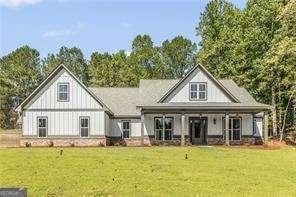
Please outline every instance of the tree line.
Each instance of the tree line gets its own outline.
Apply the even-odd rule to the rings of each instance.
[[[226,0],[212,0],[206,6],[200,17],[199,23],[195,27],[197,36],[201,36],[201,41],[197,45],[189,39],[179,36],[163,42],[158,46],[154,45],[149,35],[137,35],[132,42],[131,51],[128,55],[124,49],[114,53],[105,53],[93,52],[87,61],[81,50],[76,47],[70,48],[62,46],[57,54],[48,54],[46,58],[41,59],[38,51],[28,46],[23,46],[2,57],[0,61],[0,86],[2,109],[0,113],[0,127],[11,128],[15,126],[16,116],[12,109],[16,99],[22,100],[58,65],[63,64],[73,71],[86,85],[91,86],[121,87],[138,85],[140,79],[157,79],[180,78],[194,65],[199,62],[218,78],[230,78],[246,89],[260,102],[272,105],[273,107],[271,122],[275,136],[282,136],[283,132],[295,131],[296,119],[295,111],[296,103],[296,0],[275,0],[271,1],[261,0],[248,0],[245,8],[239,9]]]

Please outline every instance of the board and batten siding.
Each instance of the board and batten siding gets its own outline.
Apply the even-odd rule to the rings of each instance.
[[[105,130],[104,111],[25,111],[23,114],[23,128],[22,128],[24,136],[37,136],[37,117],[47,117],[48,123],[48,134],[47,132],[48,137],[53,136],[58,137],[69,136],[73,136],[80,137],[80,132],[79,117],[90,117],[90,131],[89,136],[100,136],[105,135]]]
[[[37,136],[37,118],[43,116],[47,117],[48,123],[48,137],[55,136],[53,137],[80,136],[80,117],[86,116],[90,118],[90,136],[100,136],[105,135],[105,133],[109,128],[105,117],[108,116],[104,110],[102,105],[85,90],[86,89],[63,68],[48,84],[46,84],[24,108],[22,115],[22,126],[23,136]],[[59,83],[69,83],[69,102],[59,102],[57,98],[58,97],[57,92]]]
[[[63,70],[55,76],[35,97],[35,99],[32,99],[23,109],[102,109],[102,105],[97,102],[67,71]],[[60,83],[69,83],[70,91],[70,98],[68,102],[58,102],[57,97],[58,97],[57,92],[59,82]]]
[[[141,121],[142,120],[133,118],[134,119],[125,118],[127,119],[110,119],[111,123],[110,136],[113,137],[121,137],[123,133],[122,126],[122,122],[125,121],[130,121],[130,125],[131,137],[140,137],[141,135]]]
[[[231,102],[231,101],[219,87],[204,73],[202,71],[198,71],[196,75],[183,87],[167,102]],[[189,99],[189,83],[199,82],[206,83],[207,85],[207,99],[205,100],[195,100],[193,101]]]

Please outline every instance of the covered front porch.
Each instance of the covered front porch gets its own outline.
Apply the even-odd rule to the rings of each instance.
[[[149,144],[152,145],[186,145],[251,145],[262,144],[268,137],[268,109],[253,107],[223,107],[179,106],[161,105],[163,106],[141,106],[141,145]]]

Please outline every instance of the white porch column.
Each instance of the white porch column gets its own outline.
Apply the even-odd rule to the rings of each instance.
[[[163,126],[162,131],[162,139],[164,142],[165,138],[165,114],[163,114],[162,119]]]
[[[183,112],[181,115],[181,146],[184,146],[185,144],[185,115]]]
[[[263,125],[264,133],[263,134],[264,142],[265,144],[268,140],[268,112],[264,112],[264,118]]]
[[[141,112],[141,146],[145,145],[144,144],[144,114],[145,113]]]
[[[228,147],[230,145],[229,140],[229,113],[226,113],[225,116],[225,143]]]

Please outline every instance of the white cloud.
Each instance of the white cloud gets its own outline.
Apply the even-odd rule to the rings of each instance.
[[[133,25],[127,22],[120,22],[120,26],[126,28],[128,28],[132,26]]]
[[[31,5],[39,3],[43,1],[44,0],[0,0],[0,6],[13,7],[18,7],[26,5]]]
[[[47,31],[42,34],[42,37],[54,37],[65,36],[74,35],[80,32],[84,27],[84,23],[77,23],[76,25],[68,28],[60,29],[56,29]]]

